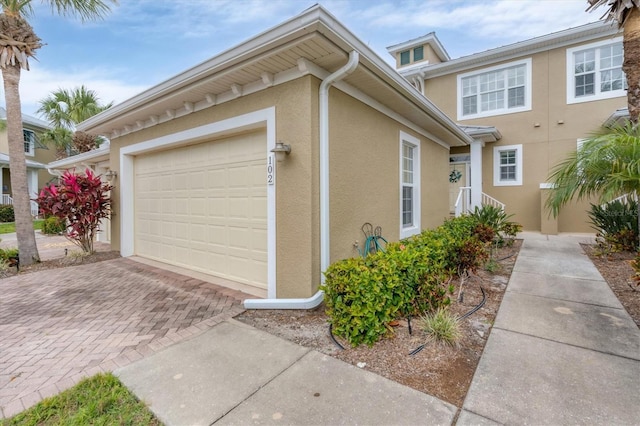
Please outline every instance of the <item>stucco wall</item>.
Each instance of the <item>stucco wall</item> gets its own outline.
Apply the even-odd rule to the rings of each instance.
[[[312,139],[317,138],[312,132],[316,118],[311,114],[313,107],[310,97],[311,77],[306,77],[194,113],[112,140],[111,147],[112,169],[119,171],[119,151],[122,147],[210,123],[226,119],[250,112],[276,106],[276,139],[292,145],[291,155],[283,162],[276,165],[276,200],[278,212],[286,214],[277,214],[277,277],[278,297],[309,297],[315,290],[319,282],[319,267],[316,267],[314,243],[317,239],[317,223],[312,212],[317,210],[317,200],[313,197],[312,178],[315,174],[312,159]],[[120,210],[119,200],[120,190],[117,183],[112,195],[116,201],[114,208],[115,217],[112,223],[112,247],[118,251],[121,243],[119,218]]]
[[[621,97],[567,105],[566,86],[566,49],[574,46],[566,47],[512,59],[506,62],[532,57],[532,110],[519,113],[507,114],[469,120],[460,120],[459,124],[495,126],[503,136],[500,141],[486,144],[483,150],[483,188],[485,192],[507,204],[506,210],[528,230],[540,230],[541,220],[540,204],[541,197],[540,184],[547,181],[553,167],[577,147],[577,139],[585,137],[597,129],[616,109],[626,106],[626,97]],[[522,186],[493,186],[493,151],[495,146],[523,144],[524,172]],[[451,117],[457,117],[456,94],[457,74],[428,79],[425,83],[425,93],[435,104]],[[586,211],[589,207],[588,202],[577,202],[564,208],[559,218],[558,227],[559,232],[593,232],[587,221]],[[459,152],[464,150],[457,149],[451,152]]]
[[[421,227],[424,229],[440,225],[448,214],[448,186],[447,173],[449,153],[447,149],[410,130],[397,122],[338,90],[332,89],[330,93],[330,165],[331,187],[330,193],[331,223],[331,261],[359,255],[353,243],[358,240],[360,248],[364,246],[365,238],[360,227],[366,222],[382,227],[382,235],[389,241],[397,241],[400,237],[400,178],[399,174],[400,130],[420,139],[421,163]]]

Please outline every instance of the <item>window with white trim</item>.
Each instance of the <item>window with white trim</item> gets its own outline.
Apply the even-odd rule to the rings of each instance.
[[[458,91],[458,120],[526,111],[531,109],[531,58],[459,75],[457,83]]]
[[[23,129],[24,149],[26,155],[33,156],[35,152],[35,140],[36,142],[35,134],[32,130]]]
[[[413,49],[413,60],[414,62],[419,61],[424,59],[424,47],[422,46],[418,46]]]
[[[400,53],[400,65],[406,65],[410,63],[410,51],[408,50]]]
[[[496,146],[493,151],[494,155],[494,186],[518,186],[522,185],[522,176],[523,172],[522,167],[523,162],[522,145]]]
[[[420,184],[421,180],[420,169],[420,140],[404,132],[400,132],[400,209],[400,238],[405,238],[419,233],[421,229],[420,224],[421,211],[420,204]]]
[[[627,83],[626,78],[622,70],[623,56],[622,37],[611,40],[607,40],[584,46],[567,49],[567,103],[576,103],[622,96],[626,96]]]

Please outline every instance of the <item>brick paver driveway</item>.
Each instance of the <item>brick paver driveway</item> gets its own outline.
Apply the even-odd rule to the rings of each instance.
[[[242,311],[241,302],[247,295],[198,280],[154,268],[131,260],[121,258],[92,264],[49,270],[20,275],[0,280],[0,419],[10,416],[77,383],[81,378],[120,367],[200,332]]]

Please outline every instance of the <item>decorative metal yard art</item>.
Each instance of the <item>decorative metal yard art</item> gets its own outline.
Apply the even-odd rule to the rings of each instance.
[[[366,257],[368,254],[372,254],[378,251],[384,251],[385,246],[386,248],[387,241],[382,235],[382,230],[380,226],[374,228],[372,224],[367,222],[368,223],[364,223],[361,229],[364,234],[365,238],[365,242],[362,250],[356,245],[358,251],[362,257]],[[384,245],[381,245],[383,241]]]

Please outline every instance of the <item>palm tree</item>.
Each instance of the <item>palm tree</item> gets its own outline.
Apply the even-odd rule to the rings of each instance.
[[[20,264],[27,265],[39,260],[38,253],[30,210],[30,205],[22,128],[21,104],[19,90],[21,69],[29,70],[29,58],[35,56],[35,52],[42,46],[42,42],[26,19],[33,14],[32,0],[0,0],[1,11],[0,16],[0,65],[4,86],[7,115],[6,119],[9,148],[11,182],[13,193]],[[93,20],[103,17],[110,9],[109,3],[117,4],[117,0],[42,0],[50,5],[53,13],[63,16],[77,17],[82,21]]]
[[[608,21],[617,21],[619,28],[623,28],[623,34],[624,60],[622,68],[626,76],[628,85],[627,96],[628,107],[630,119],[633,123],[637,123],[640,110],[640,0],[588,0],[589,6],[586,11],[591,11],[605,5],[609,8],[603,16]]]
[[[606,203],[617,197],[629,194],[635,194],[636,200],[640,192],[640,128],[629,121],[626,125],[603,129],[586,140],[579,149],[571,154],[554,168],[548,181],[554,185],[545,205],[556,218],[559,213],[560,208],[576,197],[579,200],[598,196],[601,203]]]
[[[74,132],[77,124],[111,107],[112,103],[101,105],[96,92],[88,89],[83,85],[71,90],[59,89],[40,101],[40,107],[37,112],[43,115],[54,128],[41,134],[41,140],[46,143],[52,144],[56,147],[59,158],[68,156],[71,152],[80,153],[85,152],[97,147],[102,141],[101,137],[80,132]]]

